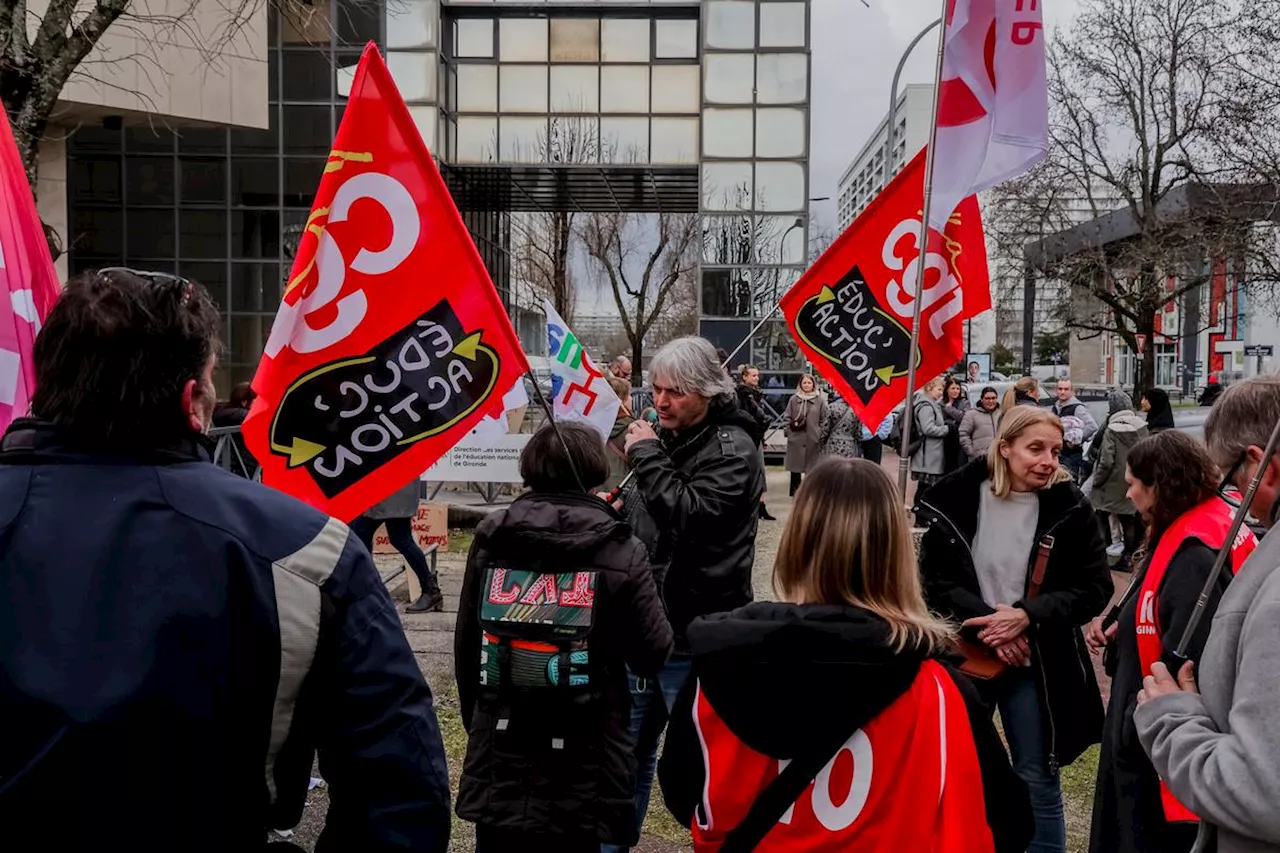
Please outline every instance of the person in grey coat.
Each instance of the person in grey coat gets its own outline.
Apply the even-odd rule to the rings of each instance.
[[[861,421],[846,401],[836,393],[827,407],[820,432],[821,457],[831,455],[849,458],[861,458],[863,429]]]
[[[914,418],[911,442],[916,448],[911,457],[911,473],[922,489],[929,487],[945,474],[945,441],[949,431],[940,400],[943,393],[943,380],[935,377],[913,396],[912,407]]]
[[[412,521],[418,511],[420,487],[417,478],[372,507],[351,523],[351,528],[372,554],[374,536],[379,526],[385,525],[390,543],[404,558],[416,576],[422,591],[418,598],[407,607],[408,612],[439,612],[443,610],[443,596],[437,578],[413,536]]]
[[[1001,417],[999,395],[993,387],[985,387],[981,394],[978,405],[965,412],[959,428],[959,438],[962,450],[969,460],[985,458],[989,447],[997,433]]]
[[[1216,853],[1258,853],[1280,851],[1280,729],[1276,715],[1280,700],[1280,538],[1274,526],[1280,501],[1280,459],[1271,459],[1249,510],[1271,530],[1228,586],[1219,603],[1198,668],[1186,664],[1175,674],[1163,663],[1155,663],[1138,698],[1134,721],[1139,739],[1161,777],[1178,800],[1217,831]],[[1280,416],[1280,377],[1266,374],[1233,386],[1219,399],[1205,424],[1205,440],[1213,458],[1242,492],[1256,473],[1268,438]]]
[[[821,449],[820,434],[827,408],[827,400],[817,389],[816,381],[812,375],[803,375],[796,392],[790,399],[785,410],[787,446],[785,468],[790,474],[790,495],[794,496],[805,474],[817,463]]]
[[[1101,447],[1093,474],[1091,501],[1102,520],[1104,531],[1109,530],[1109,515],[1116,515],[1123,533],[1124,547],[1117,570],[1126,571],[1142,537],[1142,529],[1136,508],[1127,495],[1129,487],[1125,477],[1129,449],[1149,435],[1145,420],[1134,411],[1132,401],[1128,394],[1114,389],[1108,396],[1110,413],[1100,436],[1095,439]]]

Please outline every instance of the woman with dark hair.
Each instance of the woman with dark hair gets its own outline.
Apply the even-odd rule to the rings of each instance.
[[[1122,600],[1090,625],[1086,640],[1095,655],[1106,651],[1106,669],[1113,679],[1099,762],[1090,853],[1177,853],[1191,849],[1197,833],[1197,818],[1173,798],[1161,782],[1138,739],[1133,716],[1143,679],[1156,661],[1170,662],[1232,522],[1232,508],[1217,493],[1220,472],[1203,445],[1182,433],[1167,431],[1137,443],[1128,454],[1126,475],[1128,495],[1140,513],[1148,531],[1140,559],[1141,568]],[[1192,661],[1198,659],[1208,636],[1219,597],[1229,579],[1225,574],[1187,650]],[[1257,542],[1245,527],[1231,551],[1233,571],[1238,569]]]
[[[968,455],[963,450],[960,439],[960,428],[966,413],[972,406],[960,381],[953,376],[948,376],[945,381],[942,402],[942,411],[948,431],[944,444],[945,462],[945,470],[949,472],[960,467],[969,461]]]
[[[634,796],[636,767],[629,727],[630,707],[627,667],[643,678],[655,675],[672,652],[672,634],[644,548],[613,508],[587,491],[602,484],[610,471],[600,437],[593,427],[565,422],[542,427],[522,450],[519,469],[527,490],[505,510],[492,514],[477,527],[464,577],[455,636],[455,665],[462,719],[469,739],[455,808],[459,817],[476,823],[478,853],[533,850],[599,853],[601,842],[628,845],[638,841]]]
[[[1153,388],[1147,390],[1142,397],[1141,406],[1147,416],[1146,421],[1149,434],[1152,435],[1175,428],[1175,424],[1168,393],[1162,389]]]

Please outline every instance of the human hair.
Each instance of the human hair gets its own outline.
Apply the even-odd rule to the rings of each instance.
[[[609,477],[609,468],[600,433],[593,426],[569,421],[544,424],[532,437],[520,454],[519,471],[524,484],[533,491],[545,493],[580,493],[597,487]]]
[[[999,401],[999,395],[995,388],[990,386],[985,386],[982,390],[979,396],[980,400],[988,394],[992,394],[997,396],[997,401]]]
[[[750,372],[754,370],[758,372],[759,368],[755,365],[750,363],[745,363],[739,366],[739,374],[742,379],[745,379]]]
[[[964,390],[963,384],[958,379],[953,376],[948,376],[944,383],[943,402],[950,402],[950,390],[953,386],[959,389],[963,398]]]
[[[971,368],[973,367],[977,367],[981,369],[980,363],[976,361],[970,361],[967,366]]]
[[[630,358],[625,355],[619,355],[614,357],[610,363],[610,367],[616,367],[620,368],[624,362],[630,365]]]
[[[935,377],[930,379],[922,386],[922,390],[927,394],[943,383],[943,379],[940,377]]]
[[[1147,542],[1151,543],[1166,531],[1178,517],[1216,495],[1220,472],[1206,448],[1186,434],[1173,430],[1167,430],[1141,440],[1130,449],[1127,459],[1127,465],[1132,476],[1154,490],[1151,527],[1148,531]]]
[[[732,382],[721,368],[713,347],[706,339],[695,336],[683,336],[672,340],[659,349],[651,363],[650,374],[654,382],[668,385],[679,394],[692,393],[717,402],[728,402],[735,398],[735,390]]]
[[[237,384],[232,390],[229,399],[230,407],[247,409],[251,406],[257,395],[250,382],[243,382]]]
[[[1060,377],[1056,379],[1056,385],[1066,384],[1069,386],[1074,387],[1071,379],[1067,377]]]
[[[773,584],[779,596],[793,602],[861,607],[886,620],[892,641],[897,651],[913,645],[931,653],[947,647],[954,635],[953,628],[930,613],[924,600],[909,523],[895,486],[881,467],[862,459],[828,457],[807,474],[795,498],[792,511],[781,537],[774,566]]]
[[[1061,436],[1063,427],[1061,421],[1051,410],[1027,406],[1015,406],[1002,413],[997,434],[989,447],[987,457],[987,468],[992,490],[997,497],[1004,498],[1012,491],[1012,478],[1009,461],[999,452],[1002,446],[1011,446],[1025,431],[1034,426],[1043,424],[1053,426]],[[1045,488],[1072,480],[1070,472],[1060,465]]]
[[[797,390],[802,390],[803,382],[807,379],[812,383],[815,393],[818,389],[818,384],[816,378],[811,374],[802,374],[797,384]]]
[[[1212,407],[1204,425],[1205,442],[1212,458],[1223,471],[1228,471],[1252,445],[1264,449],[1276,424],[1280,419],[1280,375],[1261,375],[1234,384],[1227,388]]]
[[[1011,387],[1007,389],[1001,404],[1002,413],[1007,412],[1018,404],[1019,395],[1027,397],[1033,400],[1038,400],[1039,388],[1038,380],[1030,376],[1020,378]]]
[[[32,352],[37,386],[31,402],[32,415],[53,423],[76,442],[111,449],[149,449],[170,446],[191,434],[188,416],[181,406],[184,389],[191,379],[200,385],[204,372],[219,350],[219,314],[207,291],[199,284],[165,274],[139,274],[130,270],[87,271],[70,279],[36,339]]]

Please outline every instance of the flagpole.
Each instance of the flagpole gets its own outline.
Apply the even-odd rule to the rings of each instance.
[[[929,138],[926,154],[921,228],[918,247],[916,285],[910,343],[908,354],[907,395],[903,413],[901,451],[898,482],[900,493],[905,500],[911,459],[906,452],[910,445],[914,422],[914,394],[916,382],[916,369],[920,330],[933,185],[933,174],[942,78],[944,68],[947,16],[950,0],[942,0],[942,26],[939,31]]]
[[[534,389],[538,403],[545,413],[548,421],[566,455],[566,461],[581,491],[586,492],[587,490],[573,460],[572,455],[554,418],[552,408],[544,395],[531,368],[525,375],[529,377]]]

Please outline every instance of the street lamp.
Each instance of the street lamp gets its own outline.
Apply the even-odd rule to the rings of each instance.
[[[896,129],[897,105],[897,94],[900,77],[906,62],[912,52],[922,39],[931,31],[942,23],[942,19],[938,18],[929,24],[914,37],[901,57],[893,76],[887,121],[884,172],[884,186],[888,186],[892,173],[892,163],[893,153],[896,148],[894,137]]]

